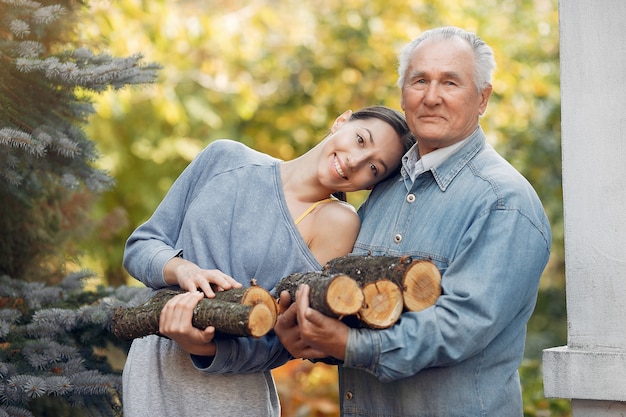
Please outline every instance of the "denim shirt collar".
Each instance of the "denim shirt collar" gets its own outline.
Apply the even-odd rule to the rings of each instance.
[[[441,190],[445,191],[450,184],[458,174],[480,150],[483,146],[486,140],[484,133],[479,125],[476,130],[468,137],[466,143],[459,149],[450,155],[437,166],[430,169],[435,180]],[[412,181],[409,174],[410,169],[406,164],[411,159],[405,157],[402,161],[401,175],[407,189],[411,189]],[[416,152],[417,148],[413,148],[408,152]]]

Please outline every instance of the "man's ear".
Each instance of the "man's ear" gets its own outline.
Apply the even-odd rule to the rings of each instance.
[[[482,90],[481,95],[481,100],[479,104],[479,115],[483,115],[486,110],[489,99],[492,92],[492,87],[493,86],[489,85]]]
[[[331,133],[333,133],[345,122],[349,120],[352,115],[352,110],[348,110],[346,111],[336,118],[331,128]]]

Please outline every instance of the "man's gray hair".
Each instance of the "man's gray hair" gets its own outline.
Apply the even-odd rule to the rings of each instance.
[[[426,31],[412,41],[403,48],[399,56],[399,65],[398,70],[399,76],[397,84],[402,88],[404,84],[406,72],[411,58],[417,46],[428,39],[443,40],[447,40],[456,37],[466,41],[472,48],[475,57],[474,82],[477,90],[481,91],[492,83],[492,75],[496,66],[493,51],[484,41],[475,34],[456,27],[441,27]]]

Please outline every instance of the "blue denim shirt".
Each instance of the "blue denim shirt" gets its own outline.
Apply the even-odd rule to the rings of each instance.
[[[497,417],[523,416],[518,369],[523,356],[527,322],[535,306],[540,277],[549,257],[551,233],[543,207],[531,185],[486,142],[482,131],[479,127],[463,146],[438,166],[421,174],[412,183],[403,166],[401,176],[384,182],[375,188],[360,210],[362,227],[354,250],[354,254],[389,255],[409,255],[416,259],[431,259],[442,272],[442,294],[435,305],[420,312],[406,312],[394,327],[382,330],[350,329],[344,365],[339,367],[342,416]]]

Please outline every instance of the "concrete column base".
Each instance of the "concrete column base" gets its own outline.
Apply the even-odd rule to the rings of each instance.
[[[611,401],[574,400],[572,400],[572,417],[623,417],[626,413],[626,403]]]
[[[616,415],[623,416],[626,409],[626,405],[619,403],[626,400],[626,351],[595,348],[595,350],[588,348],[575,349],[567,346],[562,346],[543,350],[543,371],[544,393],[547,398],[568,398],[573,400],[571,404],[580,403],[576,400],[600,400],[613,402],[620,407],[615,407],[616,414],[600,414],[603,415]]]

